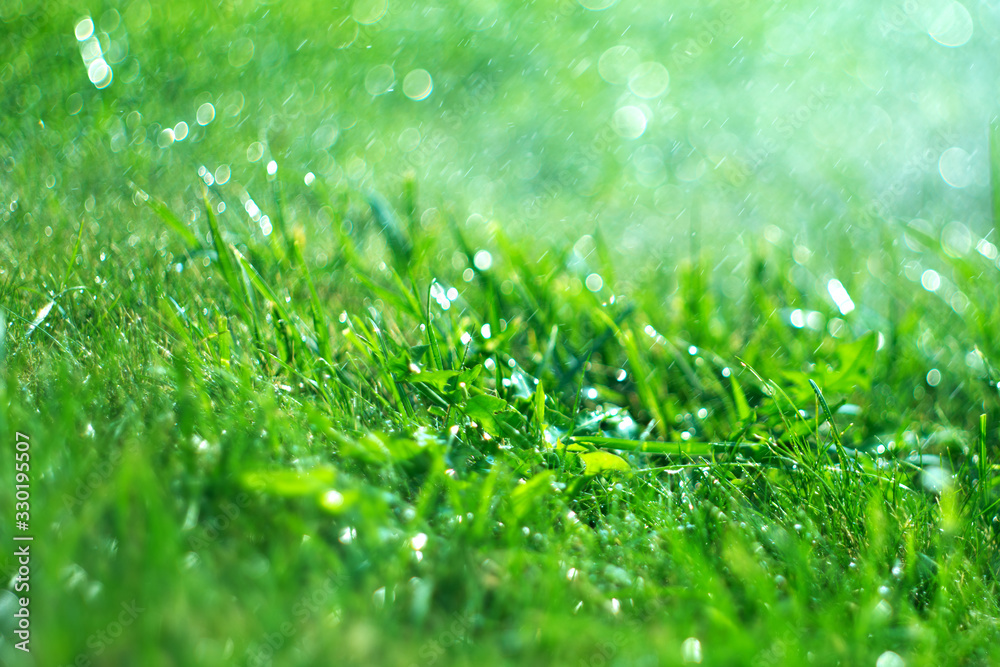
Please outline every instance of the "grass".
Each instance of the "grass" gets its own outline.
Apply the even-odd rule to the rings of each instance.
[[[409,174],[338,179],[308,168],[287,129],[264,127],[266,148],[284,161],[274,173],[261,158],[222,184],[190,154],[154,154],[147,139],[118,152],[72,128],[127,127],[129,96],[160,85],[183,95],[192,82],[170,80],[168,39],[154,32],[180,16],[141,22],[142,2],[121,14],[130,31],[152,30],[151,69],[112,99],[89,89],[86,118],[54,117],[43,130],[5,113],[5,236],[0,242],[0,436],[30,435],[33,551],[31,580],[32,658],[40,665],[513,664],[989,665],[998,661],[998,476],[1000,278],[994,235],[947,224],[879,218],[866,231],[867,253],[839,239],[825,255],[808,249],[803,235],[775,224],[723,248],[712,246],[707,200],[690,224],[697,241],[667,261],[624,247],[622,228],[602,218],[583,231],[533,238],[483,215],[466,222],[476,186]],[[22,7],[16,34],[60,99],[35,102],[41,109],[63,104],[74,70],[39,46],[79,18],[71,11]],[[230,138],[243,150],[252,133],[234,120],[222,131],[211,125],[195,151],[219,155]],[[0,656],[5,665],[29,664],[10,642],[12,625],[5,614]],[[191,10],[192,31],[235,28],[232,16],[206,17]],[[263,71],[253,69],[243,98],[271,99]],[[310,17],[288,15],[267,24],[294,35]],[[272,231],[243,217],[251,190]],[[360,139],[350,137],[335,161],[347,168]],[[10,96],[27,105],[35,93],[19,78]],[[5,546],[0,571],[11,581],[18,564]],[[342,109],[363,108],[358,91],[350,88]],[[280,73],[297,70],[260,44]],[[13,480],[13,456],[2,457],[3,479]],[[2,492],[4,516],[13,516],[14,494]],[[0,536],[8,546],[15,526],[4,520]],[[456,67],[463,55],[447,51],[441,61]],[[615,194],[593,200],[614,209]],[[387,107],[391,124],[407,115]],[[194,58],[191,39],[178,50]]]

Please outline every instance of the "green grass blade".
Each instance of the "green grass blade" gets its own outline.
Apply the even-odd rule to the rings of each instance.
[[[401,226],[397,216],[388,201],[380,194],[373,192],[366,197],[374,219],[382,232],[393,255],[394,264],[399,271],[405,274],[408,272],[413,250],[412,244]]]
[[[190,250],[199,248],[201,245],[196,236],[187,225],[182,222],[180,218],[173,213],[168,206],[156,197],[143,192],[142,195],[147,206],[169,227],[176,233]]]
[[[310,308],[320,354],[323,359],[331,360],[332,352],[330,345],[330,340],[328,322],[310,271],[303,257],[299,243],[295,242],[291,247],[296,262],[301,269],[306,280],[310,298]]]
[[[988,462],[987,453],[987,414],[981,414],[979,420],[978,447],[978,480],[977,487],[980,513],[985,509],[987,499],[986,495],[987,479],[990,467]]]
[[[229,246],[236,259],[245,271],[248,278],[252,286],[266,299],[272,304],[281,319],[285,324],[290,325],[292,320],[283,302],[274,292],[255,268],[234,246]]]
[[[229,288],[231,297],[235,305],[244,319],[250,320],[250,314],[244,298],[245,291],[242,287],[231,257],[229,249],[223,239],[207,190],[203,194],[203,202],[212,239],[213,246],[216,251],[219,268],[224,280]]]
[[[84,221],[81,219],[78,233],[75,245],[68,262],[63,276],[60,282],[58,292],[62,292],[65,287],[68,280],[73,271],[75,262],[79,252],[84,228]]]
[[[545,419],[545,394],[543,382],[540,378],[535,390],[534,399],[534,413],[533,417],[536,428],[540,434],[544,431]]]

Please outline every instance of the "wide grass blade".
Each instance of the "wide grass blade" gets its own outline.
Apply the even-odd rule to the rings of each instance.
[[[385,238],[393,255],[394,264],[401,273],[407,273],[413,253],[413,247],[390,204],[380,193],[372,192],[366,198],[374,218]]]

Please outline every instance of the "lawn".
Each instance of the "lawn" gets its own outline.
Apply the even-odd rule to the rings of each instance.
[[[988,665],[1000,663],[1000,252],[1000,140],[989,48],[1000,27],[987,9],[947,3],[853,4],[818,12],[789,2],[762,9],[745,0],[650,7],[623,0],[562,0],[543,5],[277,2],[71,3],[0,0],[0,566],[0,665],[533,665]]]

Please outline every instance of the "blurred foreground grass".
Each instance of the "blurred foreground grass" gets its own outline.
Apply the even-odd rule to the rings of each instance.
[[[0,427],[3,479],[12,484],[14,432],[31,436],[32,657],[13,649],[6,593],[0,656],[6,665],[451,664],[993,664],[997,657],[997,500],[1000,279],[986,183],[968,185],[977,212],[963,220],[886,215],[885,209],[911,206],[905,189],[844,205],[866,223],[840,230],[800,229],[789,219],[810,206],[790,184],[717,168],[691,180],[704,166],[663,148],[672,127],[649,124],[651,150],[634,145],[638,112],[659,118],[693,82],[683,68],[722,77],[725,52],[650,55],[671,69],[671,95],[610,109],[601,89],[616,70],[546,87],[545,58],[569,60],[562,42],[599,20],[589,68],[615,47],[617,14],[594,14],[574,2],[556,14],[473,3],[454,13],[357,3],[351,10],[260,5],[91,7],[88,21],[79,7],[7,2],[2,156],[3,236],[0,240]],[[677,41],[706,29],[761,36],[774,24],[736,12],[736,2],[680,29]],[[632,227],[629,188],[639,188],[669,224]],[[549,131],[560,125],[596,138],[574,163]],[[594,125],[552,112],[562,98],[595,104]],[[722,212],[747,191],[770,202],[747,219]],[[647,65],[621,95],[653,95],[657,69]],[[841,194],[864,186],[864,177],[826,173]],[[532,145],[480,132],[498,119]],[[10,581],[18,564],[5,546],[0,569]],[[815,192],[815,220],[830,214],[829,201]],[[755,48],[764,61],[775,58],[774,37]],[[498,73],[490,64],[503,51],[514,62]],[[13,494],[3,491],[4,518],[14,515]],[[639,171],[621,168],[626,147]]]

